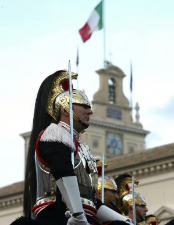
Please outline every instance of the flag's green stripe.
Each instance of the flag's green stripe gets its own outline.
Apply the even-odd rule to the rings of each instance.
[[[102,0],[96,7],[95,9],[99,15],[100,19],[98,25],[99,30],[102,29],[103,25],[103,24],[102,20],[103,22],[102,17]]]

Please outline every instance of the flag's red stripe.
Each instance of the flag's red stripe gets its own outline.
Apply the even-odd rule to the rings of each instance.
[[[79,31],[80,34],[83,41],[84,42],[85,42],[91,37],[90,28],[87,22]]]

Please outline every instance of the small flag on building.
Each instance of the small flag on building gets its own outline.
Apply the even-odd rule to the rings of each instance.
[[[93,32],[99,30],[103,28],[102,10],[102,0],[95,8],[92,12],[88,20],[85,24],[79,31],[80,34],[83,41],[84,42],[86,42],[91,36]]]
[[[76,65],[77,67],[79,64],[79,51],[77,47],[77,52]]]
[[[131,62],[130,69],[130,90],[132,93],[133,85],[133,79],[132,68],[132,64]]]

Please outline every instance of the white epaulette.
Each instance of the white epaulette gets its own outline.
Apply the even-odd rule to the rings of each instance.
[[[60,142],[71,148],[72,152],[76,150],[75,147],[74,143],[72,143],[71,139],[71,135],[68,131],[61,127],[56,124],[52,123],[46,128],[46,129],[43,133],[40,139],[40,141],[47,142]]]

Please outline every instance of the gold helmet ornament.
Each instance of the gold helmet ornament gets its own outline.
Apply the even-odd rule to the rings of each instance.
[[[104,204],[110,208],[116,211],[116,205],[118,196],[117,193],[117,186],[113,178],[112,177],[104,176]],[[97,189],[99,197],[98,195],[99,199],[101,195],[102,185],[102,177],[99,177],[98,182],[98,187]]]
[[[115,180],[116,183],[118,188],[119,198],[122,199],[123,197],[124,196],[130,192],[130,188],[129,184],[133,183],[132,182],[132,176],[130,174],[126,173],[124,174],[123,174],[117,177]],[[134,182],[137,186],[139,182],[139,181],[135,179],[134,178]]]
[[[133,194],[134,193],[130,192],[122,198],[122,213],[123,215],[127,215],[128,211],[128,210],[129,207],[133,207]],[[140,193],[134,192],[135,203],[135,207],[136,206],[146,207],[146,201],[145,199]],[[137,222],[141,222],[145,220],[145,219],[144,215],[141,215],[137,210],[136,213],[136,218]]]
[[[122,200],[123,204],[123,207],[133,206],[133,194],[134,193],[130,192],[128,194],[124,196]],[[146,201],[145,199],[140,193],[134,192],[135,200],[135,205],[138,206],[146,206]]]
[[[61,71],[55,78],[52,84],[52,85],[48,98],[46,111],[54,120],[58,122],[60,114],[60,109],[61,105],[69,114],[69,72],[65,70],[63,71]],[[87,106],[91,107],[91,105],[86,95],[82,91],[78,90],[73,90],[72,93],[72,103],[77,104],[87,105]],[[71,72],[71,76],[72,80],[75,79],[77,79],[78,74],[76,73]],[[76,121],[80,121],[80,120],[74,112],[73,113],[73,117]]]
[[[102,164],[103,164],[102,160],[100,156],[94,156],[94,158],[96,162],[98,174],[99,177],[102,176]],[[105,163],[104,164],[104,168],[107,168],[108,165]]]
[[[117,186],[113,178],[112,177],[104,176],[104,189],[112,190],[117,191]],[[99,177],[98,182],[98,187],[97,189],[100,193],[101,192],[102,186],[102,177]]]
[[[129,184],[132,184],[132,177],[129,173],[125,173],[120,175],[115,179],[115,181],[117,185],[119,198],[117,202],[117,207],[121,214],[123,212],[122,205],[122,198],[129,193],[130,193],[130,188]],[[138,185],[139,181],[134,178],[134,182],[137,186]]]
[[[157,225],[161,222],[160,221],[155,215],[151,214],[149,216],[148,214],[145,218],[145,221],[146,225]]]

